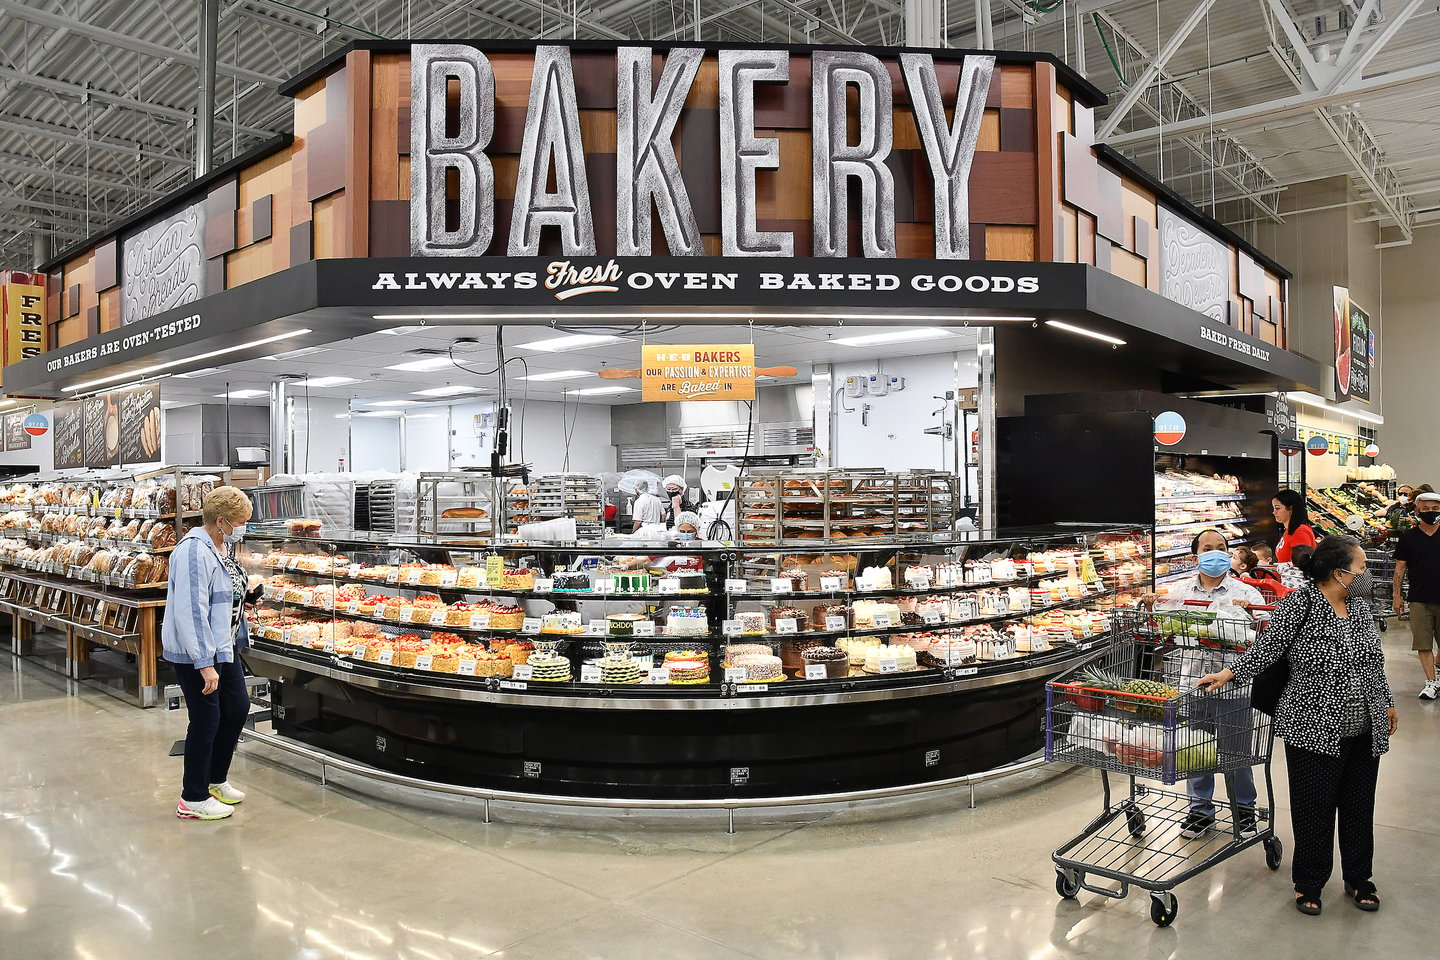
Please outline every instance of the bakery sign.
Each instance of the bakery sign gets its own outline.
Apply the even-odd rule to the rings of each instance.
[[[754,400],[756,373],[754,344],[695,344],[673,345],[647,344],[642,349],[642,365],[640,371],[643,401]],[[613,380],[615,371],[609,370],[601,372],[602,377]]]
[[[514,258],[541,253],[542,232],[559,233],[561,253],[568,257],[594,257],[599,250],[591,199],[614,191],[614,248],[618,257],[652,255],[657,225],[672,256],[706,256],[697,212],[672,138],[683,125],[691,92],[718,85],[718,111],[706,111],[717,125],[714,188],[719,192],[719,252],[723,257],[791,257],[796,255],[796,232],[761,224],[759,174],[781,169],[780,138],[757,133],[757,102],[790,82],[791,52],[775,49],[726,49],[708,55],[699,47],[675,47],[659,55],[650,46],[622,46],[616,50],[615,180],[591,182],[570,49],[557,45],[536,46],[517,165],[494,163],[489,152],[496,136],[496,74],[488,57],[477,47],[459,43],[420,43],[411,46],[410,249],[414,256],[473,257],[497,252]],[[970,178],[996,58],[967,55],[959,62],[958,75],[943,91],[940,76],[954,77],[956,60],[939,73],[931,54],[905,51],[883,58],[859,49],[817,50],[809,58],[810,154],[795,175],[812,181],[811,219],[807,225],[814,257],[896,258],[896,175],[889,164],[894,146],[897,98],[891,66],[902,84],[931,183],[935,259],[970,259]],[[491,250],[501,205],[496,203],[496,177],[514,175],[506,251]],[[850,250],[851,206],[866,214],[857,219],[859,250]]]

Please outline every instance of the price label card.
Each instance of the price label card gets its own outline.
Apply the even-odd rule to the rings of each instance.
[[[280,635],[281,642],[286,644],[290,643],[291,631],[289,628],[282,628]]]
[[[670,681],[670,670],[666,667],[651,668],[648,675],[650,684],[668,684]]]
[[[780,618],[775,621],[775,633],[783,635],[795,635],[798,631],[798,624],[796,618]]]
[[[528,683],[523,681],[516,681],[502,680],[499,684],[500,689],[505,690],[524,690],[528,688]]]
[[[368,649],[366,645],[360,644],[355,647],[352,656],[356,659],[363,660],[365,657]]]
[[[406,571],[405,582],[408,585],[419,585],[422,574],[421,571],[415,570]]]
[[[920,590],[928,590],[932,589],[932,580],[928,577],[918,577],[911,580],[908,586],[913,589]]]
[[[347,568],[346,575],[352,578],[358,577],[361,569],[361,564],[357,563],[350,563]]]
[[[680,593],[680,581],[675,578],[662,578],[658,583],[658,592],[662,594],[676,594]]]
[[[889,628],[893,626],[891,619],[891,614],[875,614],[873,618],[875,628]]]
[[[300,557],[292,556],[286,559],[286,568],[292,571],[297,569],[300,562]]]
[[[828,592],[837,592],[844,589],[842,577],[836,576],[822,576],[820,579],[821,590]]]
[[[828,672],[827,667],[823,664],[807,664],[805,667],[805,679],[810,680],[823,680],[828,678]]]
[[[744,667],[726,667],[724,670],[726,682],[737,683],[744,683],[748,678],[748,670]]]
[[[430,616],[429,623],[433,626],[445,626],[447,619],[447,611],[443,609],[437,609],[432,612]]]
[[[825,622],[827,631],[838,632],[843,631],[848,628],[847,618],[842,615],[827,615]]]
[[[633,632],[636,637],[652,637],[656,636],[656,623],[649,621],[639,621],[634,624]]]
[[[736,687],[737,693],[758,693],[766,691],[767,688],[765,684],[741,684]]]
[[[458,575],[456,571],[450,571],[442,572],[439,585],[447,587],[452,587],[456,585],[458,581]]]
[[[471,629],[481,630],[488,629],[490,616],[488,612],[479,612],[477,613],[472,613],[469,618],[469,625]],[[537,620],[536,632],[539,629]]]
[[[601,682],[601,671],[599,665],[586,664],[581,666],[580,677],[580,682],[585,683],[597,683]]]
[[[1096,641],[1092,641],[1088,642],[1084,642],[1075,644],[1076,649],[1081,652],[1088,651],[1096,645]]]
[[[722,634],[725,636],[740,636],[743,631],[743,626],[740,620],[726,620],[722,622]]]
[[[598,593],[607,594],[614,591],[614,579],[608,578],[596,578],[593,582],[593,590]]]
[[[399,622],[403,622],[414,623],[418,611],[412,607],[402,607],[398,619]]]
[[[978,674],[978,667],[971,666],[969,667],[959,668],[955,670],[955,674],[957,677],[964,676],[972,676]]]
[[[928,609],[921,612],[922,620],[927,624],[937,624],[941,622],[941,615],[938,610]]]
[[[324,652],[333,654],[335,651],[335,643],[333,638],[325,639],[323,648]]]
[[[898,672],[898,663],[895,658],[883,658],[878,661],[878,672],[884,674]]]
[[[485,565],[486,569],[487,582],[498,585],[503,581],[504,575],[504,557],[497,555],[487,556]]]
[[[347,601],[346,608],[347,613],[352,614],[358,614],[361,606],[360,601],[356,600]]]
[[[430,655],[417,655],[415,667],[420,670],[431,670],[433,663],[433,657]]]
[[[547,593],[554,591],[554,583],[553,579],[547,578],[536,578],[534,581],[534,591],[538,593]]]
[[[472,659],[462,659],[458,661],[457,674],[465,676],[474,676],[476,673],[476,661]]]
[[[742,579],[725,579],[725,589],[728,594],[745,594],[748,588],[748,584],[746,580]]]
[[[394,660],[394,650],[382,650],[377,661],[384,665],[392,665]]]
[[[528,617],[523,619],[522,628],[522,633],[527,634],[538,634],[542,626],[542,618],[532,618]]]
[[[398,569],[391,569],[385,578],[387,583],[392,584],[397,584],[399,581],[399,573]]]
[[[532,667],[527,664],[518,664],[513,669],[513,677],[515,680],[528,681],[532,678]]]
[[[788,595],[793,592],[793,586],[791,581],[787,578],[772,578],[770,581],[770,592],[777,595],[784,594]]]
[[[585,627],[585,636],[604,636],[607,632],[607,626],[606,621],[600,620],[590,620]]]

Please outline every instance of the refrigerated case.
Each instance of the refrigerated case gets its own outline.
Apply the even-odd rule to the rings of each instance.
[[[278,733],[353,759],[439,781],[563,794],[666,797],[807,792],[931,780],[996,766],[1038,749],[1044,679],[1108,641],[1108,610],[1149,588],[1149,531],[1141,527],[1055,526],[961,541],[946,533],[915,543],[820,542],[785,548],[775,576],[756,574],[746,546],[642,544],[615,539],[590,545],[516,544],[495,551],[428,538],[402,540],[365,536],[302,540],[259,528],[247,538],[247,562],[265,578],[265,600],[253,615],[249,668],[273,680]]]

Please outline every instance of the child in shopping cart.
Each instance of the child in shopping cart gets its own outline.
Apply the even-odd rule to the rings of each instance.
[[[1193,539],[1191,552],[1196,562],[1196,575],[1167,584],[1162,592],[1143,596],[1142,600],[1157,610],[1208,610],[1223,620],[1250,623],[1249,607],[1265,605],[1267,601],[1257,589],[1231,574],[1231,557],[1226,539],[1217,529],[1206,529]],[[1215,776],[1208,774],[1187,780],[1190,810],[1180,830],[1182,836],[1193,839],[1203,837],[1215,828],[1217,810],[1214,800]],[[1241,838],[1254,837],[1258,830],[1255,811],[1257,793],[1252,769],[1246,766],[1226,775],[1228,793],[1237,806],[1237,825]],[[1237,711],[1234,704],[1223,702],[1225,698],[1206,698],[1195,705],[1211,716],[1196,715],[1193,720],[1218,724],[1217,737],[1223,750],[1231,740],[1251,735],[1249,729],[1230,731],[1228,718],[1246,715],[1247,711]],[[1200,656],[1190,652],[1178,659],[1179,680],[1184,687],[1194,687],[1203,676],[1223,668],[1223,653],[1218,650]]]

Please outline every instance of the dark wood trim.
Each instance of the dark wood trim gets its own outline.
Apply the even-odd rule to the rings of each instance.
[[[346,57],[346,73],[349,78],[348,89],[349,129],[346,147],[347,157],[346,183],[348,251],[345,255],[355,257],[369,257],[371,152],[372,72],[371,53],[364,50],[355,50]]]
[[[1056,227],[1056,216],[1060,209],[1059,182],[1060,174],[1057,146],[1057,135],[1053,129],[1053,114],[1057,92],[1055,72],[1052,65],[1043,63],[1036,66],[1034,119],[1036,131],[1036,152],[1038,189],[1036,259],[1057,261],[1061,254]]]

